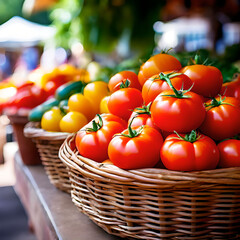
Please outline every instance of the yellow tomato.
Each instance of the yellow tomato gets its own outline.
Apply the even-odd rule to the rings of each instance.
[[[70,64],[63,64],[59,66],[58,69],[61,74],[68,75],[72,75],[76,74],[77,70],[76,67]]]
[[[100,81],[94,81],[96,82],[92,82],[86,85],[83,92],[84,96],[86,96],[92,102],[95,109],[95,112],[99,113],[100,111],[100,103],[103,97],[109,95],[108,85],[106,82]]]
[[[88,121],[89,121],[95,116],[97,112],[94,111],[94,107],[92,105],[91,101],[86,97],[82,94],[80,93],[76,93],[71,96],[68,101],[68,105],[69,111],[76,111],[81,113],[87,117]]]
[[[100,111],[101,115],[103,113],[109,113],[109,109],[108,108],[107,103],[110,97],[111,96],[107,96],[103,97],[100,103]]]
[[[88,123],[88,121],[87,119],[82,113],[73,111],[71,112],[69,112],[61,119],[60,124],[60,128],[62,132],[67,132],[71,133],[76,132]]]
[[[61,131],[60,128],[59,124],[62,118],[63,117],[61,112],[59,108],[55,107],[50,110],[45,112],[42,117],[41,121],[41,125],[42,129],[46,130],[47,131],[53,131],[57,132]]]
[[[88,71],[84,69],[78,69],[75,75],[74,76],[74,81],[82,81],[86,83],[89,83],[90,81],[90,76]]]

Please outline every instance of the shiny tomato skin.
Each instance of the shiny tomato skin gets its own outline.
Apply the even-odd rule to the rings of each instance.
[[[203,135],[196,141],[192,143],[181,139],[175,134],[170,134],[165,140],[160,152],[161,159],[165,167],[170,170],[179,171],[195,171],[208,170],[215,169],[218,164],[219,160],[219,151],[215,143],[212,139],[208,137]]]
[[[199,129],[202,133],[212,138],[217,141],[232,137],[239,133],[240,131],[240,102],[238,99],[230,97],[226,97],[223,101],[223,103],[228,103],[226,104],[222,104],[219,106],[214,107],[210,108],[206,108],[207,111],[205,119]],[[211,101],[210,99],[206,104],[210,103]],[[221,100],[218,96],[217,100]]]
[[[59,108],[55,107],[53,107],[53,108],[49,110],[44,113],[41,119],[41,128],[46,131],[55,132],[61,132],[60,126],[59,125],[61,120],[63,116]]]
[[[114,137],[109,144],[108,150],[109,158],[113,163],[115,165],[120,168],[128,170],[132,169],[149,168],[154,167],[160,159],[160,154],[159,154],[163,141],[161,134],[157,130],[153,128],[148,126],[144,126],[141,134],[136,137],[131,138],[120,135]],[[129,133],[127,129],[122,132],[124,135]],[[138,129],[138,127],[133,127],[134,130]]]
[[[141,66],[138,74],[138,78],[141,85],[142,85],[142,87],[146,80],[156,74],[159,74],[160,72],[171,71],[177,71],[181,69],[182,68],[181,64],[178,60],[178,59],[171,55],[163,53],[162,53],[154,55],[150,58],[144,63]]]
[[[143,100],[142,96],[141,91],[138,90],[134,88],[122,88],[124,89],[120,89],[115,92],[111,94],[107,104],[109,112],[127,121],[128,121],[133,109],[142,105],[143,104]]]
[[[87,127],[91,127],[93,125],[90,123],[88,124],[77,133],[75,141],[78,152],[84,157],[91,159],[98,162],[101,162],[107,159],[108,159],[108,155],[107,148],[108,150],[108,145],[114,135],[121,132],[125,129],[126,126],[121,124],[122,120],[117,121],[117,116],[115,116],[111,119],[116,119],[116,121],[114,120],[108,120],[103,118],[103,125],[100,129],[95,132],[87,131],[86,129]],[[108,119],[112,118],[110,116]]]
[[[234,97],[240,100],[240,74],[236,74],[235,79],[234,77],[233,81],[229,82],[223,84],[221,89],[220,94],[223,96]]]
[[[104,113],[102,114],[101,115],[101,116],[104,121],[109,121],[107,122],[113,121],[117,122],[124,126],[124,128],[127,128],[127,122],[123,119],[117,116],[110,113]],[[98,121],[98,117],[97,116],[94,118],[97,122]]]
[[[88,123],[87,117],[83,115],[84,114],[77,112],[75,112],[71,111],[73,112],[68,112],[67,114],[63,116],[59,124],[60,128],[62,132],[67,132],[71,133],[76,132],[80,129],[85,125]]]
[[[220,158],[219,165],[217,165],[221,168],[236,167],[240,167],[240,140],[234,139],[229,139],[221,142],[217,145],[220,153]]]
[[[69,112],[70,111],[75,111],[79,112],[83,114],[87,117],[88,121],[92,120],[92,119],[96,114],[95,109],[91,100],[81,93],[78,93],[71,95],[68,101]]]
[[[217,68],[213,66],[209,66],[197,64],[193,65],[187,66],[180,70],[180,72],[181,72],[188,76],[193,82],[193,88],[190,90],[204,97],[215,97],[220,92],[223,82],[223,78],[220,70]]]
[[[158,74],[157,74],[148,79],[144,84],[142,88],[142,93],[144,101],[145,104],[149,104],[148,103],[153,101],[157,96],[157,95],[166,90],[171,90],[171,89],[167,82],[163,80],[161,80]],[[189,89],[192,85],[193,83],[189,77],[184,74],[181,74],[181,75],[174,77],[170,78],[171,82],[176,89],[179,90],[183,87],[183,89]],[[164,74],[170,73],[168,72],[164,72]]]
[[[117,73],[111,77],[108,83],[108,85],[110,92],[114,92],[120,89],[120,86],[123,81],[125,83],[126,80],[129,80],[130,84],[129,83],[129,87],[134,88],[135,88],[141,91],[142,88],[138,80],[138,76],[135,72],[129,71],[122,71]]]
[[[84,87],[83,94],[92,104],[95,114],[100,112],[100,103],[103,98],[108,95],[109,95],[108,85],[106,82],[102,81],[93,81],[95,82],[90,82]]]
[[[240,83],[239,85],[235,87],[233,97],[234,97],[240,100]]]
[[[180,133],[185,133],[189,132],[194,129],[196,129],[201,125],[204,120],[206,113],[205,107],[201,97],[197,94],[192,92],[188,92],[183,95],[190,96],[190,98],[178,98],[166,96],[164,95],[172,95],[175,93],[171,90],[168,90],[161,93],[156,97],[151,106],[151,113],[153,121],[161,130],[168,132],[172,132],[176,131]]]
[[[161,130],[153,123],[152,117],[151,119],[151,114],[137,114],[134,109],[128,121],[128,125],[129,125],[133,117],[135,119],[132,122],[131,126],[134,127],[139,127],[143,125],[147,125],[156,129],[159,131]]]
[[[109,113],[109,111],[107,105],[108,100],[110,97],[111,96],[107,96],[103,97],[100,103],[99,109],[100,107],[100,113]]]

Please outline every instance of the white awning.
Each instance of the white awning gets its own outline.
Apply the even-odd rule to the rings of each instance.
[[[55,31],[54,27],[46,26],[31,22],[25,19],[18,16],[15,16],[0,26],[0,48],[7,48],[14,49],[18,48],[35,46],[35,45],[39,44],[39,42],[45,41],[53,37],[55,33]]]

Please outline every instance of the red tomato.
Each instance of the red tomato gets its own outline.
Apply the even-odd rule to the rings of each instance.
[[[110,113],[103,113],[105,114],[101,114],[101,118],[105,121],[112,121],[119,122],[122,126],[123,124],[124,128],[127,128],[127,122],[121,118],[117,116]],[[93,119],[96,121],[100,120],[99,119],[99,117],[97,116]],[[91,122],[90,123],[91,125]]]
[[[184,73],[186,75],[192,80],[194,84],[192,90],[190,90],[201,95],[205,97],[214,97],[220,92],[223,82],[223,78],[220,70],[217,68],[213,66],[209,66],[197,64],[196,65],[192,65],[184,67],[180,72]]]
[[[17,93],[12,97],[9,100],[7,104],[6,102],[6,107],[15,107],[19,109],[20,108],[26,108],[31,109],[37,106],[42,103],[46,100],[48,96],[45,90],[33,84],[29,84],[27,85],[21,86],[18,90],[17,88]]]
[[[109,112],[122,118],[127,121],[129,118],[131,114],[133,109],[137,107],[142,106],[143,102],[143,100],[142,95],[140,91],[134,88],[122,88],[124,89],[120,89],[115,92],[111,94],[107,104]]]
[[[103,117],[102,119],[100,116],[97,122],[96,118],[79,131],[76,136],[76,146],[80,154],[84,157],[89,158],[98,162],[101,162],[108,159],[108,155],[107,148],[108,150],[108,145],[114,135],[123,131],[126,127],[126,126],[121,119],[117,120],[118,119],[117,115],[111,118],[115,120],[110,120],[111,116],[108,115],[108,117]]]
[[[128,121],[128,124],[130,124],[130,122],[132,127],[139,127],[143,125],[147,125],[151,127],[156,128],[159,132],[160,130],[153,122],[151,116],[150,108],[150,104],[146,106],[145,105],[139,108],[135,108],[132,113]],[[132,123],[131,122],[132,120]]]
[[[195,131],[192,131],[191,134],[185,135],[180,135],[180,137],[176,134],[172,134],[167,137],[164,142],[160,152],[161,159],[166,168],[170,170],[181,171],[197,171],[215,169],[219,161],[219,152],[217,147],[215,143],[212,139],[208,137],[203,135],[197,136],[196,135]],[[195,135],[195,139],[193,135]]]
[[[146,104],[153,101],[157,96],[159,94],[163,91],[168,90],[172,89],[171,88],[165,79],[167,77],[169,78],[173,85],[177,90],[180,90],[181,88],[185,89],[189,89],[192,85],[193,84],[190,78],[184,74],[172,72],[167,72],[159,74],[153,76],[146,81],[143,86],[142,90],[142,94],[145,105]]]
[[[45,89],[49,96],[54,95],[57,88],[62,85],[68,82],[69,80],[69,76],[63,75],[58,75],[56,76],[51,78],[45,83],[44,88]]]
[[[217,145],[220,153],[220,156],[219,167],[223,168],[234,167],[240,167],[240,140],[234,139],[229,139],[221,142]]]
[[[137,74],[131,71],[121,71],[110,78],[108,85],[110,92],[114,92],[120,89],[120,86],[121,84],[126,82],[127,79],[129,82],[129,87],[134,88],[135,88],[141,91],[141,86],[138,80],[138,78]]]
[[[160,159],[160,154],[159,154],[161,146],[162,146],[163,140],[161,135],[156,129],[149,126],[145,126],[141,127],[134,127],[129,130],[129,128],[123,131],[121,135],[118,135],[113,138],[109,144],[108,150],[109,158],[113,163],[115,165],[123,169],[129,169],[150,168],[155,166]],[[131,136],[131,130],[137,135]]]
[[[240,74],[236,74],[235,79],[234,77],[233,81],[229,82],[223,84],[221,89],[220,94],[226,96],[238,98],[240,101]]]
[[[205,107],[203,102],[201,98],[198,94],[192,92],[188,92],[184,93],[182,98],[177,98],[174,94],[174,90],[167,90],[169,91],[164,91],[157,96],[153,102],[151,106],[151,111],[153,122],[161,129],[168,132],[172,132],[176,131],[182,133],[186,133],[194,129],[197,129],[201,125],[204,120],[206,113]]]
[[[207,112],[205,120],[199,128],[201,132],[215,140],[222,140],[226,138],[229,138],[234,136],[240,132],[240,102],[237,98],[227,97],[223,98],[219,97],[209,101],[205,103]]]
[[[138,74],[138,78],[141,85],[142,85],[142,87],[146,80],[154,75],[161,73],[159,72],[172,71],[177,71],[181,69],[182,68],[181,64],[176,58],[171,55],[163,53],[161,53],[153,56],[149,59],[141,66]]]

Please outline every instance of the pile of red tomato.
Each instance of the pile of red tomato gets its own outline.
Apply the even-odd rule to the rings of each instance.
[[[197,171],[214,169],[220,167],[240,167],[240,141],[238,137],[240,130],[240,100],[239,96],[240,80],[239,76],[232,83],[224,84],[220,70],[215,67],[198,64],[182,67],[179,61],[174,57],[163,52],[152,57],[141,66],[138,75],[130,71],[120,72],[110,78],[108,85],[110,92],[107,102],[108,112],[97,116],[77,133],[75,142],[78,150],[81,155],[99,162],[109,162],[123,169],[134,169],[158,167],[182,171]]]

